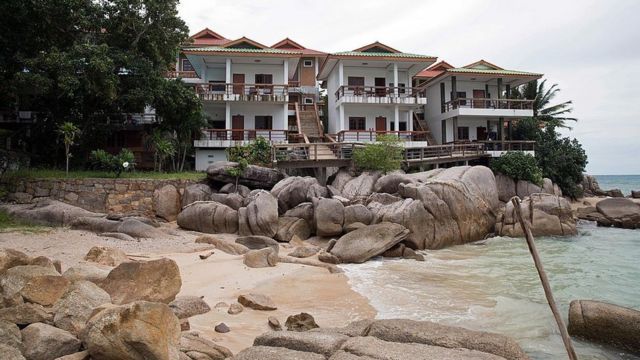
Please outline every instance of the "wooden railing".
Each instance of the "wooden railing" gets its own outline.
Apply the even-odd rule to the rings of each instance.
[[[459,108],[489,109],[502,109],[525,110],[531,110],[533,107],[533,101],[531,100],[510,99],[470,98],[458,98],[442,104],[442,112],[447,112]]]
[[[404,153],[405,161],[408,162],[416,162],[428,160],[448,158],[465,158],[469,157],[482,156],[486,154],[484,144],[480,143],[470,143],[468,144],[455,144],[437,145],[422,147],[406,148]]]
[[[535,151],[535,141],[480,141],[477,142],[483,144],[487,151]]]
[[[281,84],[258,84],[236,83],[212,83],[208,84],[198,84],[195,88],[196,92],[202,100],[224,101],[229,100],[252,101],[287,101],[288,90],[290,86]]]
[[[170,79],[177,78],[198,78],[197,72],[193,71],[168,71],[165,73],[165,77]]]
[[[415,87],[397,87],[375,86],[354,86],[344,85],[339,87],[335,94],[337,100],[345,96],[353,96],[367,98],[426,98],[426,90],[423,86],[419,88]]]
[[[304,133],[302,130],[300,118],[300,109],[298,101],[294,104],[296,120],[296,124],[298,131],[298,136],[302,139],[304,143],[308,143],[310,142],[308,138]]]
[[[199,140],[220,140],[243,141],[249,141],[254,140],[260,136],[270,142],[275,143],[286,142],[287,138],[287,130],[259,129],[202,129],[203,137]]]
[[[362,146],[362,144],[352,143],[342,143],[330,142],[328,143],[307,143],[285,144],[274,144],[272,147],[272,158],[273,162],[305,161],[338,160],[351,160],[354,149]],[[323,158],[321,151],[326,148],[330,148],[336,159],[331,159]]]
[[[337,142],[372,142],[376,141],[379,135],[390,135],[397,136],[400,140],[407,141],[427,141],[427,131],[386,131],[364,130],[344,130],[337,133]]]

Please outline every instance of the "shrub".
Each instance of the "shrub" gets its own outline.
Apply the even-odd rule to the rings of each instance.
[[[264,137],[260,136],[255,139],[256,140],[246,145],[237,145],[227,149],[227,157],[229,161],[238,162],[242,159],[246,160],[248,164],[266,166],[271,166],[271,145]]]
[[[239,177],[243,175],[248,165],[248,163],[246,159],[242,158],[238,160],[238,165],[235,167],[230,168],[226,170],[226,173],[231,176],[235,177],[235,191],[237,194],[238,190],[238,185]]]
[[[376,142],[367,144],[365,146],[354,149],[353,158],[356,167],[362,170],[369,170],[387,172],[400,169],[403,158],[403,148],[398,137],[391,135],[379,135]]]
[[[490,166],[494,172],[498,172],[517,180],[523,180],[531,182],[538,185],[542,185],[543,173],[538,165],[535,157],[520,151],[510,151],[497,158],[491,160]]]
[[[93,168],[107,171],[114,172],[116,179],[124,171],[128,171],[134,169],[134,155],[129,149],[122,149],[117,155],[113,155],[101,149],[93,150],[90,155],[91,163]]]
[[[564,138],[560,138],[554,127],[547,126],[545,130],[540,132],[538,141],[536,147],[536,158],[544,176],[549,178],[560,187],[564,195],[574,198],[582,196],[582,192],[578,186],[582,181],[584,171],[588,162],[586,153],[579,142],[575,139]]]

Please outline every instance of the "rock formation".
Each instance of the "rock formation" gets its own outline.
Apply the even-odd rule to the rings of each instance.
[[[527,221],[534,236],[573,235],[577,234],[576,225],[569,202],[564,198],[549,194],[535,193],[522,200],[521,205],[522,216]],[[514,205],[510,202],[506,204],[504,214],[498,220],[496,227],[496,233],[501,236],[520,237],[524,236],[521,226],[515,212]]]
[[[250,188],[266,189],[270,189],[286,176],[277,170],[253,165],[249,165],[239,179],[238,183],[247,186]],[[210,180],[221,183],[235,183],[235,177],[228,174],[227,170],[237,166],[236,162],[219,161],[212,164],[207,170],[207,175]]]

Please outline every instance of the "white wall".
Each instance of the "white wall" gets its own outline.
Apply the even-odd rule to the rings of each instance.
[[[348,85],[348,77],[365,77],[365,86],[375,86],[375,77],[384,77],[386,80],[385,86],[388,86],[394,82],[393,66],[389,66],[388,68],[361,67],[348,66],[344,66],[344,85]],[[408,81],[408,75],[406,70],[398,70],[398,83],[404,83],[406,87],[411,87],[411,81]],[[332,91],[336,92],[337,88]],[[337,67],[334,71],[337,71]],[[394,86],[398,86],[395,83]]]
[[[216,161],[227,161],[225,149],[208,149],[196,148],[195,153],[195,171],[206,171],[209,165]]]
[[[345,109],[344,114],[345,122],[344,127],[347,131],[349,128],[349,117],[366,117],[366,130],[375,130],[375,118],[379,116],[383,116],[387,118],[387,130],[391,131],[391,124],[395,122],[395,118],[394,105],[390,105],[384,106],[385,105],[362,104],[343,104]],[[399,110],[399,122],[407,122],[409,114],[408,111]],[[407,124],[407,130],[408,128],[408,122]]]
[[[329,132],[334,134],[338,132],[340,128],[339,123],[340,118],[339,113],[339,108],[335,105],[337,104],[336,99],[335,93],[338,89],[339,77],[337,68],[338,64],[334,69],[329,75],[327,81],[327,90],[328,112],[328,128]]]
[[[234,102],[230,103],[231,109],[231,116],[238,115],[244,115],[244,125],[245,129],[253,129],[255,126],[255,116],[272,116],[272,127],[276,130],[284,130],[288,128],[288,117],[285,111],[285,105],[281,104],[253,103],[248,102]]]
[[[284,84],[284,65],[282,64],[275,65],[271,64],[262,64],[258,63],[250,64],[241,64],[231,63],[231,73],[233,79],[233,74],[245,74],[245,83],[250,84],[255,84],[255,74],[271,74],[273,77],[273,84]]]

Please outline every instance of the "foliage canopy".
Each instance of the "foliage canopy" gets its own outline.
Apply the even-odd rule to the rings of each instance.
[[[378,135],[375,143],[369,143],[361,147],[354,149],[353,158],[356,167],[362,170],[381,171],[384,173],[400,169],[403,158],[403,148],[398,137],[391,135]]]
[[[500,157],[491,160],[490,166],[494,172],[498,172],[517,180],[523,180],[531,182],[540,186],[543,179],[542,170],[538,165],[534,156],[520,151],[513,151],[506,153]]]

